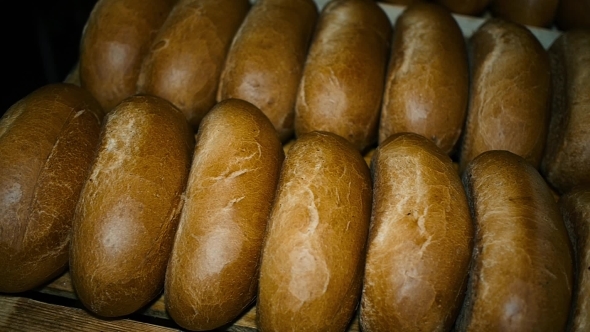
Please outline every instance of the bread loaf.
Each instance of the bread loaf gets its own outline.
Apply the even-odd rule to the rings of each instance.
[[[491,8],[494,15],[501,18],[524,25],[543,27],[549,26],[553,21],[558,4],[560,0],[492,0],[491,4]]]
[[[108,317],[119,317],[135,312],[159,294],[163,287],[166,267],[183,202],[181,196],[186,184],[194,141],[187,122],[182,113],[168,102],[160,98],[151,96],[133,96],[124,100],[109,113],[102,128],[100,143],[78,203],[73,223],[70,263],[70,271],[74,288],[79,299],[89,310],[98,315]]]
[[[332,0],[324,8],[320,16],[307,59],[298,92],[295,113],[295,132],[297,136],[313,131],[325,131],[334,133],[347,139],[361,151],[377,140],[378,123],[385,78],[386,67],[392,28],[389,20],[382,8],[372,0]]]
[[[414,3],[422,1],[423,0],[377,0],[380,2],[387,3],[395,5],[400,5],[407,6]]]
[[[334,134],[322,132],[311,132],[300,137],[288,152],[281,173],[277,194],[273,206],[262,254],[257,311],[258,326],[261,331],[343,331],[351,320],[360,296],[363,269],[365,260],[365,245],[368,232],[371,207],[371,180],[368,168],[360,153],[346,140]]]
[[[561,193],[568,191],[576,185],[590,184],[590,30],[571,30],[561,35],[551,46],[549,52],[551,61],[552,73],[553,99],[551,113],[551,119],[547,141],[547,146],[542,160],[541,169],[548,182]]]
[[[29,290],[50,280],[66,269],[68,262],[69,237],[74,211],[98,141],[103,110],[96,100],[85,90],[72,84],[55,83],[40,87],[10,107],[0,121],[0,258],[0,292],[14,293]]]
[[[99,0],[95,4],[83,31],[80,46],[80,85],[92,93],[107,112],[125,98],[135,93],[136,85],[142,62],[149,49],[154,36],[165,20],[176,0]]]
[[[459,177],[450,158],[430,141],[422,136],[411,133],[394,134],[379,146],[372,160],[373,186],[373,205],[360,312],[360,321],[363,331],[448,331],[454,322],[463,300],[472,250],[473,228],[466,196]]]
[[[489,4],[491,0],[436,0],[434,1],[448,8],[451,12],[459,14],[475,16],[479,15],[486,9]]]
[[[571,320],[567,331],[577,332],[588,331],[590,328],[590,187],[585,187],[581,186],[571,190],[561,197],[559,203],[560,208],[571,238],[575,255],[575,267],[574,288],[572,307],[570,312]]]
[[[179,0],[160,29],[143,63],[137,85],[137,92],[159,96],[169,101],[182,111],[195,131],[204,115],[215,105],[219,79],[226,56],[233,38],[250,7],[249,0]]]
[[[406,8],[396,21],[391,56],[379,126],[379,141],[383,142],[392,134],[404,132],[413,132],[433,140],[445,153],[450,154],[459,138],[465,119],[468,99],[469,79],[467,53],[464,37],[457,23],[448,10],[441,6],[430,3],[417,3]]]
[[[557,9],[555,19],[555,23],[559,29],[564,30],[590,28],[590,0],[560,0]]]
[[[165,294],[167,311],[178,324],[190,330],[209,330],[221,327],[233,321],[249,305],[254,303],[257,287],[260,253],[268,219],[284,155],[281,143],[272,124],[260,110],[248,102],[236,99],[226,99],[218,104],[206,115],[201,123],[186,192],[184,205],[170,260],[167,267]]]
[[[564,331],[567,321],[571,303],[573,263],[571,247],[566,229],[558,207],[546,183],[537,170],[521,157],[506,151],[489,151],[483,153],[471,162],[463,174],[463,179],[476,227],[476,234],[467,294],[462,311],[456,325],[458,331]]]
[[[523,157],[533,165],[538,168],[542,157],[548,127],[551,95],[551,75],[548,54],[535,36],[523,26],[500,19],[490,19],[483,24],[469,40],[472,63],[472,74],[468,112],[460,159],[461,171],[473,159],[481,153],[490,150],[506,150]]]
[[[260,108],[273,124],[283,142],[291,138],[294,132],[294,109],[296,96],[313,30],[318,16],[316,4],[311,0],[259,0],[254,5],[237,33],[227,57],[221,77],[217,98],[218,102],[228,98],[236,98],[248,101]]]

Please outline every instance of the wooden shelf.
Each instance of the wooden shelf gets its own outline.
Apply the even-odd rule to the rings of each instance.
[[[158,332],[171,331],[179,331],[176,329],[141,322],[128,319],[112,320],[100,319],[93,316],[82,309],[45,303],[24,297],[14,296],[0,295],[0,330],[5,331],[41,332],[84,331],[119,331],[123,332],[132,331]]]
[[[152,303],[135,315],[143,316],[166,322],[165,326],[161,326],[156,323],[147,323],[128,318],[116,319],[108,319],[95,316],[83,308],[74,291],[69,273],[68,271],[47,285],[33,291],[35,293],[48,295],[77,302],[75,307],[41,302],[22,295],[0,295],[0,331],[4,331],[7,327],[9,331],[61,331],[179,331],[183,330],[171,320],[165,309],[165,300],[163,295],[156,299]],[[256,308],[252,307],[247,311],[225,330],[237,332],[252,332],[257,331],[256,322]],[[360,330],[357,316],[355,317],[347,332],[359,332]]]

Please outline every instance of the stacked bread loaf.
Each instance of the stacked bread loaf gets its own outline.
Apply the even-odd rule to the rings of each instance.
[[[197,331],[217,329],[231,325],[246,309],[257,306],[257,327],[264,331],[346,331],[356,314],[362,331],[482,331],[487,330],[582,331],[588,329],[588,213],[590,204],[590,30],[564,31],[547,50],[524,24],[498,17],[488,19],[467,38],[449,9],[453,1],[411,3],[394,21],[375,0],[330,0],[323,7],[310,0],[177,0],[98,0],[82,36],[79,69],[67,81],[40,88],[16,103],[0,121],[0,254],[0,292],[14,293],[29,290],[50,280],[69,268],[76,294],[85,307],[98,316],[119,318],[137,311],[162,293],[170,316],[181,328]],[[488,3],[464,1],[457,12],[479,13]],[[497,13],[518,3],[491,2]]]
[[[555,27],[562,30],[567,30],[581,28],[590,28],[590,0],[431,0],[442,5],[452,12],[461,15],[485,17],[493,16],[524,25],[539,27]],[[427,2],[430,0],[377,0],[377,1],[399,5],[409,5],[416,2]]]

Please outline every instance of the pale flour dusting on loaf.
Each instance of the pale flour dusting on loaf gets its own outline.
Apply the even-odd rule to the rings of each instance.
[[[146,207],[143,203],[129,196],[124,196],[105,214],[104,221],[107,225],[99,230],[104,234],[100,234],[96,237],[100,240],[100,244],[104,254],[97,257],[102,261],[98,264],[104,264],[109,267],[108,263],[112,257],[116,257],[125,253],[126,249],[133,245],[134,239],[142,238],[147,230],[143,224],[136,222],[136,219]],[[113,270],[118,267],[112,266]]]
[[[399,68],[400,69],[396,72],[400,75],[406,75],[410,72],[416,58],[421,55],[422,48],[419,42],[423,39],[426,32],[420,29],[426,29],[429,25],[422,19],[414,19],[407,23],[412,25],[413,29],[406,32],[404,39],[410,40],[413,42],[405,43],[404,46],[405,46],[403,50],[404,56]],[[425,66],[427,70],[431,68]]]
[[[213,228],[206,236],[202,236],[195,238],[199,241],[203,241],[203,245],[197,255],[202,255],[202,261],[205,262],[198,267],[203,270],[197,276],[198,279],[205,280],[217,276],[223,271],[225,267],[233,262],[239,257],[245,237],[244,233],[238,224],[225,223],[219,227]],[[223,209],[214,214],[216,218],[227,218],[231,210]],[[229,237],[232,241],[228,241]]]
[[[124,114],[118,113],[110,115],[105,129],[107,133],[106,140],[100,151],[99,156],[90,178],[91,181],[96,181],[101,173],[108,173],[116,171],[126,164],[128,160],[132,159],[138,148],[137,141],[139,133],[137,127],[142,125],[143,120],[138,120],[137,117],[128,117]],[[116,126],[118,130],[109,130]],[[121,125],[119,122],[123,122]]]
[[[318,255],[318,251],[311,248],[305,242],[305,237],[298,241],[293,241],[300,245],[294,248],[289,254],[291,269],[290,271],[288,288],[290,293],[300,301],[297,303],[291,303],[290,310],[298,310],[307,302],[312,301],[322,296],[327,290],[330,280],[330,273],[325,261],[321,259],[322,255]]]
[[[0,189],[2,194],[2,198],[0,202],[0,215],[5,215],[7,209],[15,204],[21,200],[22,194],[21,186],[18,182],[13,182],[7,187],[3,187]]]

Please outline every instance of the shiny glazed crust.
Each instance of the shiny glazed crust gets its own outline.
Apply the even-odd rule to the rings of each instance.
[[[379,126],[379,141],[383,142],[392,134],[403,132],[413,132],[433,140],[445,153],[450,154],[459,138],[466,117],[469,83],[467,52],[464,37],[456,21],[448,10],[436,4],[418,3],[407,8],[396,21],[393,43]]]
[[[533,34],[525,27],[499,19],[490,19],[483,24],[470,39],[469,44],[472,67],[472,76],[468,112],[460,160],[461,171],[472,160],[480,154],[489,150],[506,150],[523,157],[535,167],[539,166],[545,145],[549,121],[551,94],[551,75],[549,59],[546,51]]]
[[[169,101],[182,111],[195,131],[204,115],[215,105],[220,76],[224,62],[234,36],[251,6],[248,0],[179,0],[160,29],[143,63],[137,84],[137,92],[159,96]]]
[[[165,288],[167,311],[178,324],[190,330],[209,330],[220,327],[232,321],[249,305],[255,300],[258,282],[259,260],[267,222],[275,192],[284,155],[280,140],[274,128],[268,119],[258,108],[247,102],[235,99],[228,99],[219,103],[205,117],[201,123],[185,196],[185,202],[167,271]]]
[[[221,77],[217,98],[218,102],[228,98],[235,98],[248,101],[260,108],[273,124],[283,142],[291,138],[294,132],[294,109],[297,92],[309,46],[318,15],[316,4],[311,0],[259,0],[253,6],[236,35],[226,60]]]
[[[486,331],[490,330],[507,331],[563,331],[566,327],[572,295],[573,275],[573,263],[572,250],[567,231],[554,198],[548,186],[537,170],[521,157],[506,151],[487,151],[473,160],[462,175],[476,228],[475,242],[467,293],[461,313],[456,325],[458,331]]]
[[[97,99],[107,112],[124,99],[134,94],[142,62],[147,53],[158,30],[164,22],[176,0],[100,0],[95,5],[84,28],[80,46],[80,78],[81,86],[88,90]]]
[[[70,256],[70,272],[76,293],[83,304],[91,311],[101,316],[114,317],[130,314],[143,306],[163,289],[165,271],[182,206],[182,197],[189,171],[194,138],[182,113],[165,100],[151,96],[134,96],[126,99],[113,109],[105,119],[97,152],[79,200],[74,218]]]
[[[344,331],[351,320],[359,300],[365,257],[365,245],[368,233],[371,207],[371,182],[369,170],[362,156],[348,141],[334,134],[323,132],[313,132],[304,135],[297,140],[288,152],[283,166],[263,248],[257,307],[258,326],[261,331]]]
[[[473,228],[466,196],[459,176],[453,166],[451,159],[427,139],[416,134],[405,133],[393,135],[381,145],[373,157],[373,209],[360,312],[360,320],[363,331],[448,331],[454,322],[463,300],[472,250]]]
[[[295,132],[297,136],[313,131],[324,131],[334,133],[347,139],[361,151],[377,140],[378,123],[384,85],[392,29],[391,24],[382,8],[372,0],[335,0],[328,3],[321,13],[306,62],[297,97],[295,112]]]
[[[0,258],[0,292],[14,293],[29,290],[55,277],[66,269],[68,264],[69,234],[75,207],[91,163],[98,140],[103,111],[100,105],[86,90],[70,84],[57,83],[44,86],[34,91],[13,105],[0,120]]]

